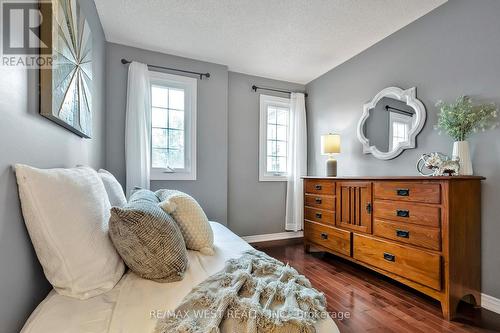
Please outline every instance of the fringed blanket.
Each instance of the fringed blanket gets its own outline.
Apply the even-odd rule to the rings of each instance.
[[[241,258],[228,260],[224,269],[220,272],[210,277],[192,290],[184,299],[176,310],[158,321],[155,333],[231,333],[235,332],[248,333],[315,333],[314,325],[318,320],[326,318],[326,303],[324,295],[312,287],[308,279],[301,275],[293,268],[259,251],[251,250],[244,253]]]

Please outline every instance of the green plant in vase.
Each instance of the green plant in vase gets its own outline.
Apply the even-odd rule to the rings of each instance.
[[[484,104],[474,105],[470,97],[465,96],[461,96],[453,103],[447,103],[440,100],[436,105],[440,110],[438,114],[438,121],[435,128],[445,132],[455,140],[453,147],[453,157],[459,159],[461,175],[472,175],[473,171],[469,148],[469,144],[467,140],[473,133],[495,128],[498,124],[497,120],[497,108],[495,104]]]

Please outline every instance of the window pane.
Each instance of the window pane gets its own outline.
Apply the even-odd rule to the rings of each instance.
[[[168,164],[170,168],[181,169],[185,168],[184,167],[184,154],[182,150],[170,149],[168,151]]]
[[[272,140],[268,140],[267,143],[267,154],[268,156],[273,155],[277,155],[276,145],[276,141]]]
[[[268,125],[267,128],[267,139],[270,140],[276,140],[276,125]]]
[[[281,156],[287,156],[287,142],[281,141],[277,141],[277,143],[276,154],[274,155]]]
[[[281,126],[279,125],[275,127],[277,131],[276,138],[279,140],[286,141],[287,139],[287,127],[285,126]]]
[[[287,168],[287,164],[286,157],[278,157],[277,160],[277,171],[281,173],[285,173]]]
[[[288,110],[284,109],[278,109],[277,112],[277,124],[283,125],[287,125],[288,123]]]
[[[165,149],[157,149],[153,148],[152,153],[152,167],[155,168],[166,168],[167,166],[167,150]]]
[[[184,111],[170,110],[169,111],[169,122],[168,127],[171,128],[184,130]]]
[[[184,110],[184,90],[171,88],[170,90],[169,88],[169,108],[171,109]]]
[[[169,148],[178,149],[184,149],[184,131],[180,130],[169,129],[168,134],[168,146]]]
[[[276,108],[272,107],[273,106],[268,106],[267,113],[267,120],[268,124],[276,124]]]
[[[277,170],[277,159],[276,157],[272,157],[268,156],[267,159],[267,172],[276,172]]]
[[[167,119],[168,114],[168,110],[164,109],[154,108],[152,110],[152,126],[155,127],[161,127],[165,128],[168,126]]]
[[[164,107],[164,108],[168,107],[168,88],[166,88],[158,86],[152,86],[152,106],[155,107]]]
[[[167,148],[167,133],[165,129],[153,128],[152,129],[152,147],[155,148]]]

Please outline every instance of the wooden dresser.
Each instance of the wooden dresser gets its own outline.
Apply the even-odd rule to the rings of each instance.
[[[464,296],[472,295],[471,301],[480,306],[481,294],[481,183],[482,177],[463,176],[457,177],[384,177],[334,178],[304,177],[304,243],[306,252],[313,248],[331,253],[379,272],[411,287],[441,302],[443,317],[449,320],[454,317],[458,303]]]

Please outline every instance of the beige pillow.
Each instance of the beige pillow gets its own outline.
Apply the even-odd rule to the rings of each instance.
[[[188,249],[195,250],[207,255],[213,255],[214,251],[213,247],[214,239],[213,232],[207,217],[203,210],[196,200],[187,194],[179,191],[167,190],[160,190],[155,193],[162,202],[159,204],[162,209],[173,217],[179,226]]]
[[[118,252],[128,267],[142,278],[154,280],[160,282],[172,282],[182,280],[188,265],[187,251],[182,234],[178,226],[171,216],[163,211],[158,205],[160,201],[154,193],[148,190],[137,190],[131,196],[127,204],[123,207],[112,207],[109,228],[109,234]]]

